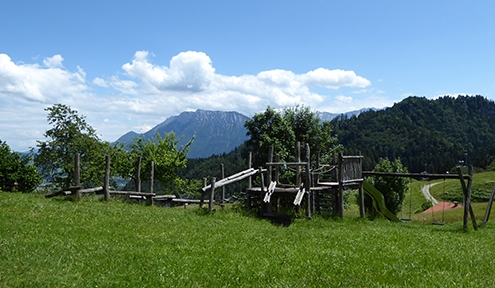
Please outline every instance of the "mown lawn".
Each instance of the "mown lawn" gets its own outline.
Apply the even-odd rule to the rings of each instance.
[[[463,232],[461,223],[436,226],[417,223],[390,223],[384,220],[372,221],[348,218],[341,220],[316,218],[312,221],[297,219],[288,227],[282,227],[228,209],[209,215],[195,209],[150,207],[113,201],[106,203],[85,198],[79,203],[57,199],[45,199],[40,194],[2,193],[0,195],[0,287],[278,287],[458,287],[493,287],[495,283],[495,252],[493,246],[495,235],[495,225],[490,222],[480,231]]]

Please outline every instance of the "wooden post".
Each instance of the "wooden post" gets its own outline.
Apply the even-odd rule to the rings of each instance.
[[[222,209],[224,209],[225,203],[225,185],[223,185],[222,188],[222,200],[221,205]],[[221,167],[221,176],[222,178],[220,179],[224,179],[225,177],[224,169],[224,165],[222,162]]]
[[[301,177],[300,173],[301,169],[299,165],[297,165],[296,168],[296,180],[295,182],[297,187],[300,187],[301,183]],[[299,163],[301,162],[300,159],[301,159],[300,155],[300,151],[301,147],[300,142],[297,142],[296,145],[296,158],[295,162]]]
[[[268,171],[267,172],[266,187],[269,187],[271,182],[272,182],[273,171],[273,167],[274,166],[270,165],[268,166],[267,167]],[[274,152],[274,146],[270,146],[268,157],[268,163],[272,163],[273,162]],[[268,203],[264,203],[264,204],[266,208],[266,213],[271,214],[272,212],[272,203],[270,202]]]
[[[80,179],[80,154],[78,153],[75,154],[74,163],[74,186],[81,186]],[[81,197],[80,189],[76,189],[75,192],[76,197],[76,201],[78,201],[82,198]]]
[[[141,177],[140,179],[141,173],[141,164],[142,158],[143,157],[139,156],[136,165],[136,171],[135,188],[137,192],[141,192]]]
[[[109,201],[110,197],[109,177],[110,175],[110,156],[107,155],[106,158],[106,165],[104,181],[104,201]]]
[[[272,172],[273,170],[271,165],[270,165],[266,168],[268,169],[267,173],[267,177],[265,185],[268,187],[272,180]],[[273,162],[274,146],[270,146],[268,156],[268,163],[272,163]]]
[[[205,195],[206,191],[205,193],[201,188],[200,190],[201,194],[200,198],[200,202],[199,207],[202,208],[203,208]],[[207,178],[203,178],[203,187],[206,187],[207,185]]]
[[[214,193],[215,189],[215,183],[216,179],[217,178],[213,177],[211,179],[211,185],[209,201],[209,209],[211,215],[213,212]]]
[[[469,204],[469,211],[471,218],[474,230],[478,230],[478,228],[475,215],[473,210],[472,207],[470,198],[471,198],[472,187],[473,177],[473,166],[471,165],[469,165],[468,171],[470,178],[468,179],[467,200]]]
[[[275,212],[278,213],[280,204],[280,197],[274,193],[273,196],[273,201],[272,208],[274,208]],[[277,166],[275,167],[274,180],[277,184],[280,183],[280,166]],[[280,161],[280,155],[276,155],[275,158],[275,162],[279,163]]]
[[[365,209],[363,188],[363,184],[364,183],[360,182],[359,189],[359,201],[360,213],[360,217],[363,218],[365,217]],[[361,161],[361,175],[358,175],[359,178],[363,178],[362,175],[362,158]],[[361,151],[360,152],[359,150],[358,155],[361,156]]]
[[[301,185],[301,168],[298,164],[296,167],[296,179],[295,184],[296,182],[296,187],[300,187]],[[297,142],[296,145],[296,153],[295,157],[296,157],[295,161],[296,163],[300,163],[300,142]],[[296,208],[296,212],[299,216],[301,212],[300,209],[300,205],[297,205]]]
[[[310,161],[310,150],[309,143],[306,143],[306,171],[305,188],[307,195],[307,205],[306,218],[311,219],[312,202],[311,183]]]
[[[492,189],[492,190],[488,204],[486,210],[483,221],[482,222],[481,227],[483,228],[486,222],[488,222],[490,216],[491,210],[493,203],[493,202],[495,195],[495,184]]]
[[[262,167],[259,167],[260,175],[260,184],[261,194],[262,196],[265,192],[265,184],[264,176],[262,172]],[[262,215],[266,213],[267,208],[266,203],[265,204],[262,200],[261,202],[261,213]]]
[[[154,163],[152,160],[150,163],[150,178],[149,189],[149,193],[153,193],[154,185]],[[152,206],[153,204],[153,196],[147,196],[147,205]]]
[[[468,180],[468,184],[466,188],[466,186],[461,168],[462,167],[457,167],[457,170],[463,191],[464,198],[465,198],[464,202],[463,227],[464,231],[468,231],[468,216],[470,213],[473,225],[473,226],[475,230],[479,230],[478,229],[474,212],[472,209],[470,201],[472,185],[472,177],[473,175],[472,166],[469,166],[468,171],[470,177]]]
[[[274,181],[277,181],[275,182],[280,183],[280,166],[276,166],[275,169]],[[281,156],[277,155],[275,157],[275,162],[280,162],[280,157]]]
[[[248,155],[248,169],[251,169],[252,167],[252,152],[250,151]],[[252,176],[249,176],[248,179],[248,189],[252,188]]]
[[[344,202],[343,191],[344,193],[343,184],[343,173],[342,169],[343,161],[343,157],[342,153],[339,153],[338,162],[338,181],[339,185],[338,190],[338,210],[339,216],[343,218],[344,216]]]

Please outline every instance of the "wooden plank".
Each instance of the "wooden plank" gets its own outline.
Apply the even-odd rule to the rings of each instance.
[[[362,173],[364,177],[376,176],[380,176],[385,177],[383,176],[396,177],[406,177],[410,178],[419,179],[420,180],[424,178],[437,179],[459,179],[460,176],[456,174],[434,174],[412,173],[395,173],[381,172],[367,171],[363,171]],[[463,175],[462,178],[464,179],[468,179],[471,177],[468,175]]]
[[[306,191],[305,190],[304,186],[301,186],[297,194],[293,203],[294,205],[299,206],[300,206],[301,203],[304,195]]]
[[[115,195],[122,195],[126,196],[130,195],[141,196],[156,196],[156,194],[154,193],[139,192],[135,191],[119,191],[113,190],[108,192],[110,193],[108,194]]]
[[[218,181],[216,181],[215,186],[215,188],[219,188],[231,183],[239,181],[259,173],[266,172],[266,169],[258,170],[256,170],[252,168],[245,170],[233,175],[227,177]],[[204,192],[205,192],[210,189],[211,189],[211,184],[200,189]]]
[[[157,195],[153,197],[155,199],[153,200],[162,201],[171,200],[176,198],[176,196],[174,195]],[[200,201],[199,199],[198,201]]]
[[[307,162],[269,162],[265,164],[267,165],[266,166],[299,166],[303,166],[307,165]]]
[[[101,187],[96,187],[92,188],[82,189],[79,191],[81,194],[88,193],[95,193],[104,191],[104,188],[100,186]]]
[[[263,201],[266,203],[270,203],[270,201],[271,197],[275,190],[276,186],[276,181],[271,181],[269,186],[268,189],[267,193],[266,193]]]
[[[50,198],[61,195],[72,195],[72,192],[78,190],[82,188],[81,186],[70,186],[72,187],[65,188],[61,190],[45,195],[46,198]],[[66,192],[71,192],[68,194],[66,194]]]
[[[199,204],[201,200],[197,199],[184,199],[176,198],[178,199],[173,199],[171,200],[172,202],[181,203]],[[207,203],[209,203],[209,200],[206,200]]]

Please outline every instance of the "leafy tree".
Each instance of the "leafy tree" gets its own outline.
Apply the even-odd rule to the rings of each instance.
[[[123,150],[119,150],[117,158],[118,166],[117,170],[119,175],[123,178],[136,180],[136,165],[139,157],[141,157],[141,179],[147,181],[150,177],[151,173],[150,169],[152,161],[154,164],[154,176],[156,180],[160,181],[162,185],[179,190],[183,188],[187,191],[188,187],[182,187],[187,184],[187,181],[181,181],[177,174],[178,169],[185,168],[187,163],[187,154],[193,139],[192,139],[185,145],[177,148],[180,139],[177,139],[173,131],[164,135],[163,138],[158,132],[155,139],[136,138],[130,147],[128,151]]]
[[[61,104],[56,104],[45,109],[48,113],[47,120],[53,127],[45,132],[44,136],[48,139],[44,141],[38,141],[37,148],[38,152],[34,157],[34,163],[40,169],[42,176],[49,179],[57,185],[64,187],[70,186],[73,181],[74,169],[74,154],[80,153],[81,177],[81,183],[86,183],[86,185],[93,185],[100,182],[103,177],[105,168],[104,161],[104,155],[112,149],[108,143],[101,142],[97,135],[95,130],[85,121],[85,117],[78,115],[77,111],[73,110],[68,106]]]
[[[245,126],[247,129],[247,136],[251,137],[247,141],[247,148],[257,152],[253,154],[253,166],[256,167],[264,165],[267,160],[268,148],[272,145],[282,161],[288,159],[291,150],[293,145],[295,148],[296,136],[288,120],[279,112],[270,107],[268,107],[263,113],[255,114],[253,118],[246,121]]]
[[[42,183],[40,174],[37,171],[35,166],[30,163],[31,160],[29,156],[21,156],[21,154],[11,151],[10,147],[4,142],[0,141],[0,190],[11,191],[15,189],[24,192],[31,192]]]
[[[332,130],[332,125],[326,121],[322,121],[317,113],[311,111],[309,107],[299,106],[292,108],[286,108],[280,112],[268,107],[265,112],[259,114],[255,114],[251,120],[246,121],[245,127],[248,129],[247,135],[250,137],[247,142],[247,148],[257,153],[253,158],[254,165],[260,165],[266,164],[268,148],[273,145],[275,151],[282,161],[286,161],[292,158],[295,153],[296,142],[300,142],[303,145],[309,143],[311,152],[314,158],[316,150],[320,152],[323,158],[339,146],[336,145],[336,138],[331,136]]]
[[[393,214],[397,214],[402,209],[402,205],[411,179],[405,177],[387,176],[379,177],[381,176],[372,176],[369,182],[382,193],[385,199],[385,205]],[[402,165],[400,159],[396,159],[395,161],[391,161],[387,158],[381,158],[379,163],[375,167],[374,172],[401,173],[408,173],[407,168]],[[371,199],[368,198],[365,204],[370,210],[371,207]]]

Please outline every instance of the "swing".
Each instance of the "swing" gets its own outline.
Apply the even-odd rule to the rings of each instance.
[[[409,186],[410,193],[409,198],[409,218],[406,218],[402,217],[403,210],[401,210],[401,216],[400,220],[406,222],[411,221],[412,219],[412,189],[410,183]]]
[[[441,222],[435,221],[434,216],[434,212],[432,208],[432,223],[433,225],[442,226],[446,223],[444,223],[445,209],[445,201],[442,201],[442,220]],[[444,177],[443,189],[443,193],[445,193],[445,179]]]

